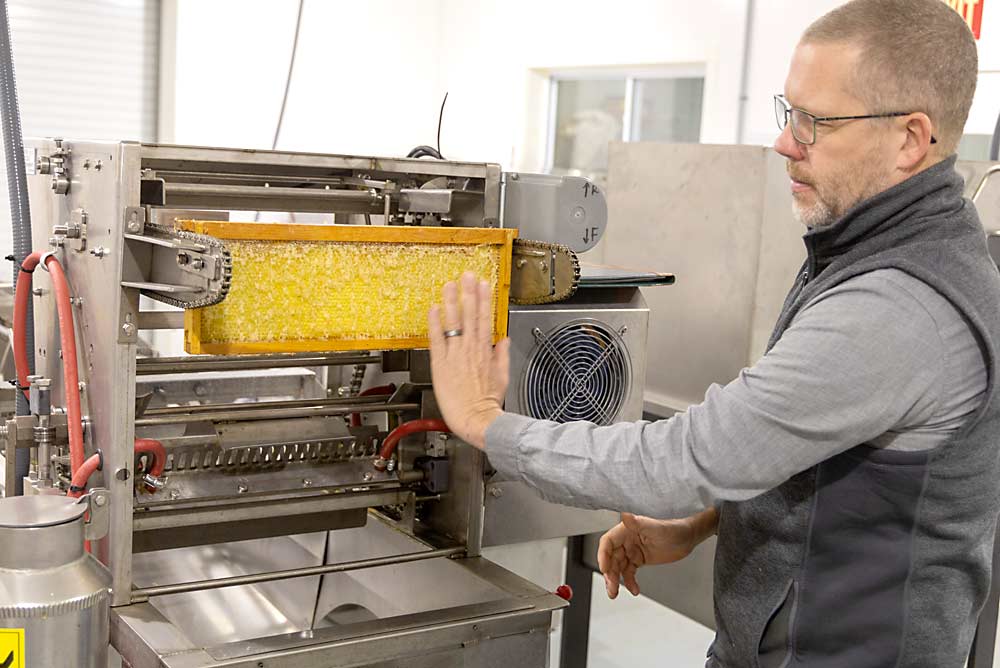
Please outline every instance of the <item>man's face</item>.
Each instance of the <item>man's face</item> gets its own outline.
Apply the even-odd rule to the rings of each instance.
[[[816,123],[816,143],[807,146],[795,140],[789,124],[775,142],[775,150],[786,158],[793,197],[793,209],[797,220],[810,227],[829,225],[835,222],[854,205],[888,188],[895,164],[884,121],[854,120]],[[800,44],[794,54],[785,86],[785,97],[790,105],[820,117],[863,115],[884,111],[869,109],[851,90],[851,75],[861,55],[858,47],[844,43]]]

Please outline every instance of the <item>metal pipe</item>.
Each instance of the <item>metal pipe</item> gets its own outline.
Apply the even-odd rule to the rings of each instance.
[[[13,280],[15,287],[18,281],[20,264],[32,251],[32,237],[22,132],[17,92],[7,0],[3,0],[0,16],[0,111],[9,200],[11,215],[14,263]],[[14,495],[23,495],[23,478],[28,475],[30,464],[30,452],[18,449],[15,453],[14,467],[15,471]],[[27,375],[34,373],[34,326],[32,300],[29,300],[25,330],[25,337],[27,352]],[[30,413],[27,400],[21,392],[16,392],[16,415],[26,415]]]
[[[348,415],[352,413],[388,412],[403,411],[418,411],[421,407],[420,403],[379,404],[336,406],[314,406],[295,408],[252,410],[226,410],[208,413],[193,413],[155,416],[135,420],[135,426],[139,427],[189,423],[196,421],[209,421],[213,422],[288,419],[304,417]]]
[[[985,172],[976,189],[971,199],[974,204],[976,202],[982,193],[989,179],[995,174],[1000,171],[1000,165],[993,165]]]
[[[380,357],[364,354],[322,354],[311,353],[305,354],[173,357],[141,358],[136,360],[136,375],[200,372],[319,366],[333,366],[380,363]]]
[[[465,547],[453,547],[405,554],[388,557],[384,557],[278,571],[209,580],[205,580],[143,588],[132,590],[131,603],[146,602],[151,597],[261,583],[266,582],[357,570],[445,557],[463,555],[467,552]]]
[[[286,408],[297,408],[313,406],[332,406],[383,403],[387,395],[382,396],[334,398],[326,399],[310,399],[232,404],[206,404],[194,406],[181,405],[148,409],[141,416],[148,417],[162,415],[188,414],[214,412],[224,410],[249,411],[255,410]]]

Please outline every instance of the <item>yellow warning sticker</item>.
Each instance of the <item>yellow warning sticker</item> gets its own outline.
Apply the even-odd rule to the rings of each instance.
[[[0,628],[0,668],[25,668],[25,646],[24,629],[20,629]]]

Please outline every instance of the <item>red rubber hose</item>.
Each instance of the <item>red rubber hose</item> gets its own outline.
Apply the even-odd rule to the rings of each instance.
[[[85,490],[91,475],[100,468],[103,460],[101,454],[95,454],[87,458],[79,468],[72,475],[70,490],[67,492],[67,496],[77,498],[81,496]]]
[[[439,419],[418,419],[403,423],[387,435],[383,442],[377,458],[374,465],[377,470],[386,470],[388,462],[400,440],[404,437],[415,433],[433,431],[437,431],[451,433],[450,429],[444,421]]]
[[[166,452],[164,447],[161,442],[153,439],[137,438],[134,443],[135,452],[147,454],[152,456],[153,460],[150,466],[148,473],[156,477],[161,476],[166,464]]]
[[[73,474],[85,463],[76,342],[68,281],[61,265],[54,256],[49,255],[44,262],[51,275],[57,308],[62,352],[63,375],[70,447],[70,469]],[[19,277],[15,298],[14,321],[14,345],[15,363],[19,386],[27,388],[27,368],[26,331],[27,315],[31,294],[31,274],[39,264],[41,252],[35,251],[26,258],[21,266],[23,276]]]

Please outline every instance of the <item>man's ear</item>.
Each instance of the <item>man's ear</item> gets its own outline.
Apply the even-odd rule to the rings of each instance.
[[[929,117],[925,113],[919,112],[903,117],[905,132],[897,159],[897,167],[903,171],[912,171],[922,163],[931,150],[931,145],[937,141],[933,134],[933,126]]]

